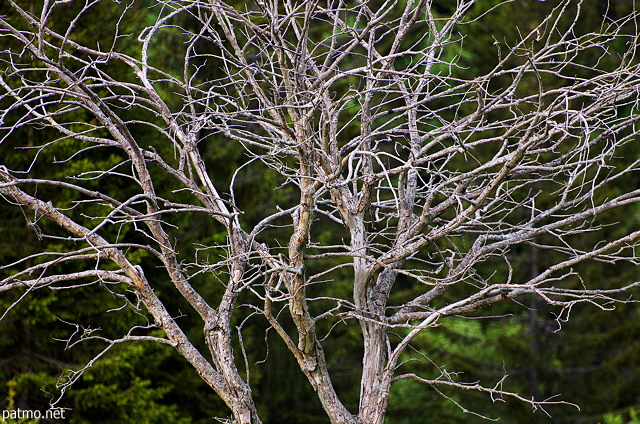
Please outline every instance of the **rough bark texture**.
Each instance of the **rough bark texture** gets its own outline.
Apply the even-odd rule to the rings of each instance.
[[[635,284],[604,288],[580,275],[579,264],[586,261],[635,263],[640,232],[623,222],[597,243],[584,236],[609,225],[607,213],[628,211],[640,201],[640,191],[623,182],[638,177],[640,163],[624,157],[626,146],[637,133],[637,107],[640,70],[633,59],[638,47],[635,12],[615,20],[606,17],[598,28],[582,27],[580,2],[565,0],[549,7],[541,22],[512,41],[494,40],[495,61],[475,76],[463,64],[465,28],[492,11],[481,2],[462,0],[444,5],[433,1],[290,2],[270,0],[237,6],[219,1],[159,1],[154,25],[133,31],[125,4],[107,30],[112,43],[98,48],[75,30],[111,2],[74,3],[46,2],[33,14],[12,0],[5,0],[10,14],[0,16],[3,71],[0,75],[0,200],[20,206],[35,228],[39,219],[49,219],[62,230],[38,235],[64,244],[64,252],[43,251],[31,258],[0,266],[0,291],[72,286],[73,282],[121,284],[133,291],[164,337],[127,335],[104,343],[151,340],[172,345],[226,403],[238,423],[260,423],[241,335],[245,316],[262,317],[286,344],[333,423],[382,424],[393,383],[400,379],[514,397],[535,407],[560,401],[531,399],[509,391],[466,382],[450,372],[430,380],[408,369],[411,343],[446,317],[479,316],[489,305],[526,295],[563,313],[581,302],[604,308],[627,299]],[[328,349],[318,329],[347,321],[361,330],[363,355],[359,408],[349,412],[332,384]],[[175,296],[182,297],[199,316],[209,352],[199,352],[164,304]],[[248,175],[259,175],[269,191],[288,190],[277,200],[254,204],[236,193]],[[30,148],[32,164],[22,166],[4,159],[21,146],[16,133],[44,128],[47,142]],[[550,258],[529,273],[512,270],[512,251],[544,252]],[[227,164],[208,156],[227,143],[236,143],[245,155],[234,160],[232,175],[220,175]],[[168,39],[175,36],[183,69],[172,69],[161,57]],[[134,31],[138,40],[135,54],[121,49],[121,34]],[[210,224],[207,235],[175,224],[197,218]],[[74,200],[43,198],[41,187],[55,188]],[[76,264],[80,272],[51,271],[60,260]],[[401,299],[392,296],[399,282],[411,287]],[[170,284],[170,291],[157,295],[158,276]],[[140,251],[154,258],[134,267]],[[137,236],[123,242],[121,228]],[[58,178],[61,161],[68,175]]]

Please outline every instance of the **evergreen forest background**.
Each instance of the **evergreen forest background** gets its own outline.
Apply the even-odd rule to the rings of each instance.
[[[559,329],[559,320],[542,303],[522,298],[527,308],[503,303],[490,311],[494,315],[512,315],[507,321],[471,320],[444,321],[440,327],[421,336],[414,346],[446,369],[463,371],[468,380],[494,381],[508,373],[511,388],[527,397],[546,398],[559,394],[562,399],[580,405],[580,410],[566,405],[549,408],[550,417],[515,401],[493,403],[480,393],[453,391],[442,394],[405,379],[393,387],[387,423],[400,424],[428,422],[442,424],[487,422],[455,405],[500,418],[500,423],[620,423],[635,419],[634,409],[640,410],[640,307],[633,303],[616,306],[615,310],[604,312],[590,305],[573,308],[570,320]],[[73,323],[88,323],[91,328],[118,333],[130,328],[130,322],[115,322],[99,312],[106,304],[115,309],[121,306],[120,294],[91,288],[71,291],[41,290],[22,300],[19,291],[2,292],[0,305],[0,409],[16,408],[46,410],[56,391],[56,383],[66,369],[81,369],[100,349],[85,343],[69,349],[64,340],[77,331],[85,331]],[[66,394],[63,403],[68,423],[150,423],[178,424],[214,422],[212,417],[227,417],[230,412],[198,376],[169,346],[134,343],[117,346],[96,362]],[[254,319],[245,328],[245,340],[251,364],[253,388],[263,420],[269,423],[326,423],[326,417],[315,395],[283,343],[267,331],[267,324]],[[508,42],[535,27],[554,5],[554,1],[516,0],[501,7],[465,27],[460,76],[487,73],[496,52],[486,48],[496,39]],[[27,224],[22,210],[0,202],[0,264],[8,264],[42,249],[42,243],[51,244],[45,249],[55,251],[55,242],[38,239],[38,229]],[[342,335],[340,345],[333,346],[330,366],[338,392],[357,405],[359,386],[355,375],[361,356],[357,325],[335,328]],[[258,208],[287,196],[286,190],[272,191],[277,176],[266,173],[243,176],[237,196]],[[245,152],[238,144],[222,139],[210,143],[206,158],[218,181],[228,182]],[[13,150],[14,144],[41,145],[52,138],[47,132],[32,127],[7,137],[0,146],[0,153],[8,163],[27,165],[33,159],[31,150]],[[80,21],[76,30],[94,45],[110,43],[104,31],[120,18],[119,9],[106,0],[94,12],[94,19]],[[611,1],[587,1],[582,3],[584,31],[594,30],[605,13],[613,19],[632,12],[635,6],[632,0]],[[130,10],[121,24],[124,33],[137,34],[155,21],[156,11],[152,0],[132,1]],[[616,279],[639,280],[639,269],[626,265],[613,268],[590,262],[586,271],[590,277],[614,285]],[[171,52],[179,50],[180,37],[169,32],[152,53],[168,68],[179,74],[183,63]],[[518,252],[512,265],[516,273],[530,274],[545,265],[545,252],[531,250]],[[183,243],[195,236],[224,237],[206,222],[195,218],[179,223]],[[170,307],[185,329],[199,318],[177,299]],[[87,172],[118,161],[111,156],[94,156],[83,161]],[[62,158],[75,150],[74,140],[67,140],[44,153]],[[136,36],[120,39],[120,48],[134,56],[139,46]],[[629,230],[640,222],[640,211],[634,216],[610,216],[612,222],[624,222]],[[627,156],[619,160],[631,160],[640,156],[640,145],[629,143]],[[18,0],[37,15],[41,0]],[[447,1],[434,2],[434,13],[447,14]],[[45,171],[64,174],[67,170],[62,163]],[[142,128],[135,135],[138,140],[146,139]],[[18,301],[17,305],[4,317],[3,312]],[[0,4],[0,15],[11,13]],[[255,218],[249,213],[242,217],[248,222]],[[0,49],[12,48],[4,43],[0,38]],[[640,182],[619,180],[621,185]],[[330,239],[331,232],[316,237]],[[132,312],[128,318],[134,323],[137,318]],[[208,72],[215,78],[215,65]],[[247,7],[238,1],[235,8]],[[77,7],[72,1],[64,7]],[[599,238],[597,231],[588,237]]]

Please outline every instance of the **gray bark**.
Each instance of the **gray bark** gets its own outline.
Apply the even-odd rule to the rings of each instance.
[[[587,280],[580,289],[567,288],[566,280],[581,277],[577,265],[588,261],[637,263],[640,231],[622,224],[616,236],[585,246],[577,241],[582,235],[602,228],[610,211],[630,211],[640,200],[640,192],[619,182],[640,173],[640,161],[618,159],[637,132],[640,114],[624,116],[617,111],[637,108],[640,71],[633,59],[639,44],[635,15],[605,21],[591,33],[579,36],[580,2],[564,0],[513,45],[495,39],[495,63],[490,71],[470,77],[459,69],[464,29],[485,5],[475,1],[459,0],[449,16],[434,15],[431,1],[371,3],[265,1],[237,8],[220,1],[160,1],[156,23],[138,33],[139,55],[118,50],[127,11],[110,28],[114,44],[98,48],[86,42],[74,31],[101,3],[74,4],[63,17],[59,13],[64,2],[45,2],[37,14],[12,0],[5,1],[12,14],[0,17],[1,36],[8,46],[0,54],[5,72],[0,73],[0,143],[24,129],[45,128],[56,136],[35,149],[34,162],[23,167],[6,162],[0,152],[0,200],[22,207],[29,219],[48,218],[69,235],[38,234],[65,243],[66,252],[46,252],[9,264],[1,264],[0,292],[17,289],[71,288],[75,282],[122,284],[135,293],[165,337],[124,335],[105,344],[151,341],[172,345],[229,407],[237,423],[260,423],[252,391],[249,365],[236,361],[246,347],[235,340],[233,323],[243,307],[264,318],[284,342],[333,423],[383,424],[393,383],[404,378],[436,387],[449,387],[511,397],[535,407],[563,401],[540,400],[458,379],[453,373],[431,379],[397,368],[417,337],[438,325],[442,318],[482,314],[484,307],[526,295],[561,312],[585,302],[604,309],[627,300],[636,283],[605,289]],[[317,330],[321,321],[357,321],[364,342],[358,411],[349,411],[334,388],[323,340]],[[208,352],[199,352],[169,313],[148,277],[158,262],[133,265],[140,250],[159,260],[173,294],[186,300],[201,319]],[[263,173],[267,167],[289,191],[283,204],[245,205],[235,197],[244,173]],[[181,253],[180,232],[168,217],[203,215],[227,240],[204,240],[193,258]],[[217,178],[204,152],[217,140],[238,143],[246,152],[229,183]],[[524,247],[547,252],[550,259],[529,275],[513,273],[509,251]],[[67,158],[69,178],[57,179],[46,172],[49,151],[69,140],[81,147]],[[115,152],[120,162],[88,176],[77,161],[94,149]],[[180,39],[183,72],[165,68],[157,58],[164,35]],[[39,186],[53,187],[83,200],[70,205],[39,197]],[[132,197],[95,188],[94,182],[123,180],[132,185]],[[204,276],[223,293],[216,300],[203,295],[193,281]],[[392,295],[399,279],[412,285],[411,298],[394,303]],[[116,235],[122,226],[136,232],[142,242],[123,243]],[[83,268],[78,272],[54,273],[49,267],[62,261]],[[350,296],[336,297],[332,284],[349,284]],[[467,288],[458,298],[444,297],[456,285]],[[252,227],[241,216],[249,210],[260,221]],[[498,276],[485,266],[489,260],[506,270]],[[152,137],[136,138],[142,119]],[[281,240],[266,235],[269,227],[280,228]],[[95,217],[86,205],[100,205],[103,215]],[[582,56],[599,58],[591,65],[577,62]],[[199,252],[225,252],[213,258]],[[394,329],[402,336],[390,341]]]

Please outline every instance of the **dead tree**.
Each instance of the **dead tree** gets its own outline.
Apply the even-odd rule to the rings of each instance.
[[[583,278],[578,289],[566,283],[581,278],[578,265],[584,261],[635,262],[640,230],[628,231],[586,247],[577,243],[581,235],[612,224],[602,216],[640,201],[640,189],[626,185],[610,191],[621,179],[638,174],[638,160],[617,157],[637,131],[640,73],[635,56],[639,37],[624,30],[637,21],[634,14],[615,19],[605,17],[596,29],[581,30],[580,1],[563,0],[536,26],[512,44],[498,39],[486,48],[496,52],[491,71],[465,78],[461,62],[466,26],[494,11],[473,0],[459,0],[450,14],[436,13],[435,1],[258,1],[254,4],[231,5],[215,0],[159,0],[149,12],[157,15],[156,23],[133,35],[120,31],[129,9],[111,30],[110,44],[87,45],[75,28],[95,18],[102,1],[45,1],[42,9],[27,11],[15,0],[5,0],[11,13],[0,18],[0,35],[10,48],[1,51],[1,152],[23,127],[45,128],[53,138],[34,148],[38,153],[29,167],[0,166],[0,198],[25,210],[33,221],[47,219],[58,225],[67,235],[41,233],[68,245],[64,252],[42,251],[37,262],[25,259],[1,266],[0,290],[72,289],[81,283],[120,284],[132,291],[165,337],[152,337],[134,331],[107,344],[141,340],[165,343],[176,349],[230,408],[238,423],[260,423],[250,385],[236,360],[233,321],[241,305],[250,304],[282,338],[315,391],[332,423],[383,423],[392,383],[406,377],[434,386],[450,386],[515,397],[538,408],[553,401],[534,400],[500,389],[465,383],[446,373],[432,380],[400,367],[401,357],[417,335],[428,331],[445,317],[478,316],[487,306],[528,294],[564,312],[584,301],[603,308],[628,299],[637,284],[606,288]],[[359,322],[364,343],[359,410],[348,411],[334,390],[317,325],[325,319]],[[167,310],[144,263],[135,266],[130,256],[139,249],[153,254],[175,289],[201,318],[209,352],[200,352]],[[184,214],[205,216],[227,234],[226,242],[202,247],[227,252],[218,260],[181,257],[170,217]],[[297,196],[287,205],[241,205],[236,199],[236,178],[251,169],[276,171]],[[123,160],[111,168],[54,180],[40,162],[48,150],[69,139],[83,144],[64,161],[69,165],[96,151],[118,151]],[[228,184],[216,179],[205,148],[224,139],[245,147],[245,159]],[[513,275],[508,252],[523,246],[534,246],[553,263],[534,276]],[[180,39],[182,72],[160,67],[158,43],[169,32]],[[196,274],[224,287],[214,304],[191,285]],[[87,184],[126,178],[135,194],[95,190]],[[40,198],[38,188],[51,186],[82,199],[63,207],[56,199]],[[399,277],[413,284],[415,296],[397,305],[389,301]],[[133,226],[144,241],[120,241],[114,227]],[[336,231],[330,243],[312,239],[321,224]],[[81,264],[84,271],[69,273],[49,271],[69,262]],[[339,299],[329,287],[348,283],[352,296]],[[126,54],[119,46],[137,36],[138,54]],[[142,143],[133,128],[144,124],[154,143]],[[490,260],[501,261],[504,272],[495,275],[481,265]],[[255,225],[245,224],[241,215],[250,208],[261,217]],[[262,235],[276,224],[283,244]],[[102,216],[91,216],[84,208],[101,205]],[[172,191],[163,190],[158,181],[171,181]]]

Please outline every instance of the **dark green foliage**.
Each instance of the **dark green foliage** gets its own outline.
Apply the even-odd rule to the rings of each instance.
[[[595,422],[606,412],[640,405],[640,318],[635,304],[624,305],[604,314],[591,304],[574,308],[568,323],[537,302],[521,299],[533,309],[529,311],[505,303],[482,313],[504,317],[497,320],[448,320],[417,338],[407,360],[421,360],[418,370],[433,379],[450,370],[462,373],[459,380],[491,386],[506,373],[505,390],[543,398],[562,392],[562,399],[579,404],[582,410],[566,407],[550,409],[552,420],[539,411],[531,418],[530,410],[513,400],[491,402],[489,394],[442,390],[442,394],[408,378],[392,386],[389,424],[431,422],[444,424],[485,422],[455,405],[506,422]],[[79,369],[105,345],[82,343],[68,350],[64,341],[75,331],[74,322],[89,324],[106,337],[120,337],[134,324],[148,324],[130,307],[115,320],[98,314],[98,305],[119,308],[131,300],[123,286],[111,288],[112,294],[94,285],[77,291],[40,290],[21,301],[0,324],[0,382],[12,382],[16,407],[46,410],[62,368]],[[69,410],[69,423],[203,423],[228,414],[223,404],[169,347],[135,342],[114,347],[88,370],[61,403]],[[248,349],[253,387],[265,423],[326,423],[319,401],[280,340],[269,335],[263,343],[266,323],[254,318],[243,327],[243,339]],[[289,206],[297,192],[282,176],[265,167],[234,173],[252,152],[236,143],[214,137],[203,152],[217,181],[226,188],[234,177],[236,203],[245,211],[272,205]],[[530,30],[542,19],[554,2],[516,1],[501,7],[486,18],[462,27],[459,34],[465,47],[457,73],[462,77],[487,71],[497,61],[497,52],[486,48],[494,39],[511,45],[518,37],[518,28]],[[318,329],[343,341],[325,346],[337,389],[351,410],[357,409],[361,340],[357,326],[336,321]],[[52,225],[28,215],[31,226],[24,225],[25,210],[0,204],[0,264],[24,259],[37,250],[36,245],[47,244],[45,250],[65,252],[65,243],[38,239],[38,227]],[[205,217],[195,214],[185,218],[167,218],[176,228],[171,237],[193,249],[180,252],[184,260],[194,257],[199,246],[224,240],[225,235]],[[99,153],[89,151],[71,166],[64,161],[47,170],[32,169],[40,174],[77,175],[115,166],[123,159],[117,152],[103,149]],[[184,41],[179,31],[166,31],[164,50],[154,50],[152,60],[179,76],[183,63],[180,57],[167,53]],[[636,268],[598,264],[589,264],[586,272],[598,280],[638,280]],[[173,296],[175,288],[160,281],[157,289],[171,311],[185,323],[198,321],[187,305]],[[544,266],[544,251],[534,258],[530,249],[507,252],[517,278],[529,278],[533,260]],[[103,22],[83,21],[76,31],[105,45],[111,43],[111,35],[100,32],[105,22],[114,20],[106,4],[99,12]],[[31,128],[3,141],[3,151],[13,151],[14,146],[38,147],[49,137]],[[149,2],[136,2],[124,24],[146,26],[153,22],[154,10],[146,8]],[[40,153],[60,159],[77,152],[79,141],[65,140]],[[35,186],[31,189],[68,205],[81,199],[55,187]],[[195,275],[191,283],[211,299],[219,296],[220,287],[210,284],[211,276]],[[88,188],[107,185],[113,190],[130,190],[126,179],[110,178],[82,182]],[[35,150],[20,150],[4,162],[27,171]],[[339,225],[329,221],[313,237],[324,243],[341,236]],[[346,298],[349,274],[338,274],[331,293],[310,293]],[[124,223],[117,234],[106,234],[124,243],[140,238],[132,226]],[[393,302],[413,297],[412,287],[399,279]],[[291,223],[277,222],[260,236],[288,243],[277,227]],[[584,14],[594,18],[605,12],[599,2],[583,3]],[[141,145],[154,145],[142,125],[130,125]],[[0,298],[0,312],[19,300],[23,292],[10,293]],[[261,214],[248,212],[239,219],[249,227],[258,223]],[[616,2],[609,13],[620,16],[628,12],[629,2]],[[638,217],[612,216],[606,220],[626,222],[630,228],[638,224]],[[9,385],[0,386],[1,408],[9,404]],[[595,241],[614,236],[604,229],[590,235]],[[134,40],[122,38],[122,50],[138,49]],[[447,2],[435,2],[434,13],[447,13]],[[621,416],[606,415],[605,424],[623,423]],[[176,188],[160,179],[158,184],[167,194]],[[629,161],[638,156],[636,146],[628,145]],[[542,83],[552,86],[563,83],[544,76]],[[196,324],[191,339],[203,341]],[[139,260],[150,260],[149,252],[139,250]],[[218,251],[204,251],[197,254],[220,255]],[[84,115],[80,109],[76,119],[83,123]],[[95,216],[100,216],[100,204],[95,204]],[[238,326],[250,311],[235,320]],[[620,180],[621,186],[639,183]],[[554,332],[560,324],[568,331]],[[537,79],[527,82],[535,90]],[[630,424],[638,421],[632,412]],[[461,169],[474,164],[460,163]],[[497,263],[486,263],[487,270]]]

